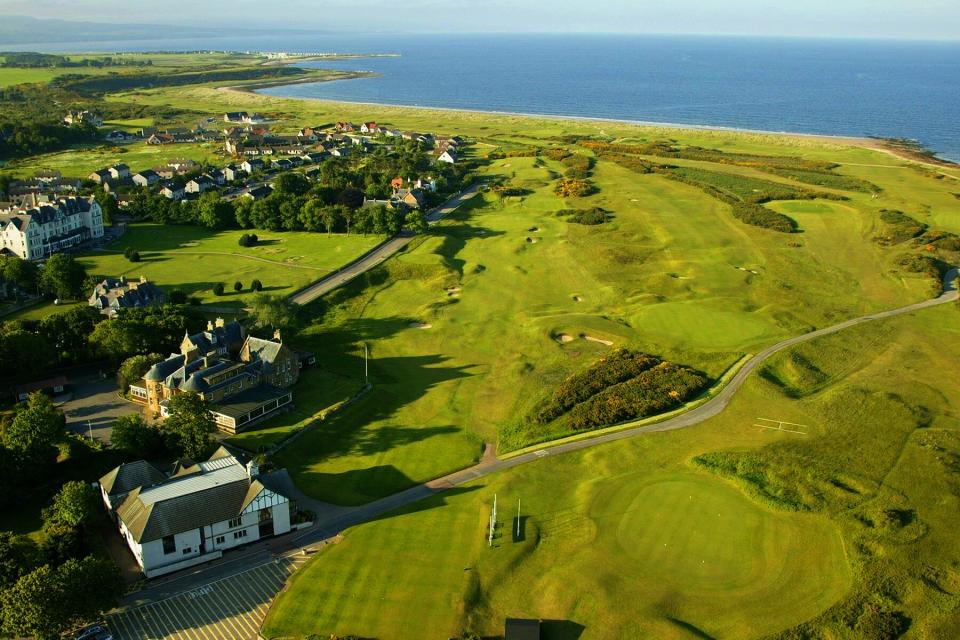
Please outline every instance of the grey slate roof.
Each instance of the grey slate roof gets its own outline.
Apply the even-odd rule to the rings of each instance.
[[[266,486],[257,479],[250,479],[242,461],[235,458],[224,448],[220,448],[209,460],[180,470],[186,472],[150,486],[134,488],[115,510],[135,541],[143,543],[237,517]],[[283,496],[281,491],[273,491]]]
[[[122,464],[109,472],[99,480],[100,484],[109,496],[113,496],[126,493],[138,487],[152,485],[166,480],[166,476],[147,461],[140,460]]]

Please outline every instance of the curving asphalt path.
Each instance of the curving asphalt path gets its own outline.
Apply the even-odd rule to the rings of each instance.
[[[306,552],[310,547],[329,540],[348,528],[486,476],[547,457],[581,450],[649,433],[687,428],[705,421],[721,413],[753,372],[770,357],[787,348],[866,323],[898,316],[954,302],[960,297],[956,288],[958,269],[953,268],[944,276],[944,292],[938,297],[895,309],[867,315],[781,341],[762,350],[747,360],[723,388],[714,397],[691,410],[660,422],[600,434],[580,440],[552,445],[546,444],[540,449],[505,459],[485,455],[479,464],[358,507],[337,507],[310,500],[316,512],[324,514],[314,526],[306,530],[264,543],[262,547],[235,551],[221,561],[161,580],[125,598],[124,604],[128,607],[158,601],[225,577],[239,574],[271,561],[275,556]]]
[[[290,296],[289,299],[296,304],[303,305],[310,303],[329,292],[346,284],[367,271],[377,266],[407,246],[415,236],[405,229],[398,235],[389,239],[347,266],[328,276],[323,278]],[[442,205],[433,209],[425,215],[427,222],[432,225],[454,211],[465,201],[473,197],[479,191],[479,185],[475,184],[449,199]]]

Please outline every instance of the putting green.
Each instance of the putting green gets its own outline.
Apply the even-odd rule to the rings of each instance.
[[[729,594],[733,591],[762,592],[773,587],[773,580],[780,581],[794,573],[789,567],[796,552],[810,544],[809,535],[821,533],[809,529],[797,518],[780,517],[755,504],[734,488],[714,479],[691,475],[679,476],[638,487],[636,482],[622,486],[612,502],[625,506],[615,534],[618,545],[635,564],[628,572],[637,579],[646,580],[653,579],[682,588],[685,594]]]

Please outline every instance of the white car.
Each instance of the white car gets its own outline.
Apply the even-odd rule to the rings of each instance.
[[[112,634],[106,626],[99,624],[95,624],[82,628],[75,637],[75,640],[113,640]]]

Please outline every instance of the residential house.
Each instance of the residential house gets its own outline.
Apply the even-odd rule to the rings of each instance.
[[[336,122],[335,127],[336,131],[342,133],[347,132],[351,132],[355,130],[355,125],[351,122]]]
[[[312,152],[305,154],[304,159],[309,161],[313,163],[319,163],[330,154],[325,151],[319,151],[317,152]]]
[[[334,148],[329,151],[330,155],[334,157],[347,157],[349,154],[349,148],[344,147],[342,148]]]
[[[186,195],[185,188],[176,185],[170,184],[165,186],[160,190],[160,194],[169,199],[176,201],[183,200]]]
[[[132,180],[135,185],[142,187],[151,187],[159,181],[160,177],[156,172],[151,169],[147,169],[138,173],[133,176]]]
[[[458,160],[455,150],[447,149],[437,156],[437,161],[451,164],[455,164]]]
[[[169,180],[175,177],[179,172],[172,167],[166,165],[162,166],[159,166],[152,169],[158,176],[160,178],[164,180]]]
[[[238,123],[243,122],[250,117],[247,112],[229,112],[225,113],[223,118],[225,122]]]
[[[117,164],[107,169],[112,180],[117,181],[121,181],[130,177],[130,170],[127,164]]]
[[[96,171],[88,175],[87,179],[94,182],[99,185],[103,185],[109,183],[112,179],[111,173],[107,168],[102,170]]]
[[[412,209],[423,209],[426,205],[426,201],[422,190],[418,189],[399,189],[394,195],[392,199],[403,203]]]
[[[131,134],[120,130],[115,130],[108,133],[105,137],[106,141],[116,142],[120,142],[129,140],[135,137]]]
[[[148,145],[159,145],[170,144],[174,142],[172,134],[167,133],[155,133],[149,137],[146,141]]]
[[[63,249],[74,246],[86,241],[103,237],[104,233],[102,209],[94,199],[69,197],[53,202],[0,215],[0,252],[13,254],[28,260],[38,260],[43,259]]]
[[[258,171],[262,171],[265,167],[265,163],[261,160],[257,159],[248,159],[243,162],[240,166],[247,174],[251,174]]]
[[[51,184],[60,182],[62,178],[61,172],[56,170],[42,170],[35,173],[34,178],[36,180],[47,184]]]
[[[260,200],[269,196],[273,193],[273,188],[267,185],[261,185],[261,186],[250,188],[240,195],[242,197],[246,197],[255,200]]]
[[[116,316],[120,309],[160,306],[165,302],[167,296],[157,286],[141,276],[139,280],[126,280],[125,276],[119,279],[107,278],[95,286],[93,293],[88,300],[88,305],[98,309],[100,313],[110,317]]]
[[[100,479],[101,498],[116,522],[120,533],[147,578],[157,577],[222,557],[224,551],[291,531],[291,502],[283,492],[289,481],[288,475],[284,470],[262,475],[257,464],[225,447],[220,447],[207,461],[175,467],[170,477],[143,460],[118,466]]]
[[[375,135],[381,132],[376,122],[364,122],[360,128],[360,132],[363,133]]]
[[[205,174],[217,185],[223,185],[226,181],[226,179],[224,171],[219,169],[214,169]]]
[[[282,170],[287,170],[291,169],[293,165],[289,159],[282,158],[273,161],[272,165],[275,169]]]
[[[395,192],[403,187],[404,181],[402,177],[398,177],[391,180],[391,186]]]
[[[227,181],[232,182],[240,179],[247,174],[247,172],[233,164],[229,164],[222,171],[223,175]]]
[[[189,181],[185,186],[185,191],[188,193],[203,193],[215,187],[216,185],[215,181],[206,175],[203,175]]]
[[[64,394],[69,383],[66,377],[61,375],[46,379],[18,385],[14,389],[14,396],[18,402],[22,402],[27,401],[31,393],[39,391],[54,397]]]
[[[103,120],[100,115],[87,110],[75,111],[71,110],[64,118],[64,123],[69,126],[83,124],[88,124],[98,128],[103,125]]]

